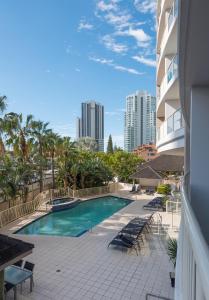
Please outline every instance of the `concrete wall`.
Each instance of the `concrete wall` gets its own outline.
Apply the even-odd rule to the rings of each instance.
[[[153,187],[154,186],[156,187],[163,182],[162,181],[161,179],[153,179],[141,178],[139,181],[139,182],[141,186],[149,186]]]

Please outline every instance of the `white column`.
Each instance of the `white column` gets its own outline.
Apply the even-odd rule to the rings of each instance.
[[[192,93],[190,123],[190,190],[191,205],[197,218],[204,236],[207,242],[209,243],[209,224],[208,220],[209,204],[209,87],[192,87]]]

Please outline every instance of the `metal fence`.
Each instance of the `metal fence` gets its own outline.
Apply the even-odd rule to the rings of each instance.
[[[0,213],[0,228],[17,219],[24,216],[29,214],[35,211],[39,205],[47,199],[47,194],[48,193],[45,192],[41,193],[33,200],[29,202],[14,206],[1,212]]]
[[[181,212],[181,202],[177,201],[166,201],[166,212],[180,214]]]
[[[109,185],[100,187],[95,187],[83,189],[76,190],[73,194],[75,198],[81,198],[90,196],[106,194],[111,193],[113,193],[117,191],[117,183],[110,183]]]
[[[11,222],[16,220],[19,218],[32,213],[36,211],[41,205],[46,203],[47,201],[60,197],[72,197],[79,198],[91,196],[96,195],[100,195],[109,193],[113,193],[117,191],[118,184],[116,183],[112,183],[106,186],[89,188],[85,189],[82,189],[74,191],[73,190],[69,188],[65,189],[53,189],[55,190],[50,189],[38,194],[34,199],[34,200],[14,206],[0,212],[0,228],[6,225]]]

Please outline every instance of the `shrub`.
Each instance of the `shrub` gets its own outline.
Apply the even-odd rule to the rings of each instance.
[[[162,184],[158,186],[157,191],[159,194],[163,194],[166,195],[170,194],[171,190],[171,188],[169,184]]]
[[[167,247],[167,251],[168,255],[174,266],[174,269],[176,265],[177,249],[177,240],[174,238],[169,238],[168,241]]]

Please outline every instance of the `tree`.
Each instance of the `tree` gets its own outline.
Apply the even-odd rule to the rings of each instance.
[[[107,154],[103,156],[103,160],[106,165],[111,169],[115,177],[117,177],[122,181],[128,182],[129,180],[130,175],[134,173],[136,170],[138,165],[143,162],[143,159],[142,159],[135,155],[136,154],[126,152],[122,150],[115,152],[111,155]]]
[[[94,152],[98,150],[98,145],[95,139],[94,139],[90,137],[81,137],[81,139],[80,137],[76,143],[76,148],[77,146],[78,150],[85,151],[90,151]]]
[[[114,145],[114,152],[121,151],[122,151],[124,150],[120,147],[116,145]]]
[[[45,155],[44,154],[46,147],[47,138],[46,137],[51,131],[52,130],[47,128],[49,124],[50,123],[45,123],[41,121],[34,121],[34,119],[31,123],[31,131],[30,131],[33,138],[34,145],[37,150],[34,156],[34,158],[38,167],[39,176],[40,186],[40,192],[44,191],[43,190],[43,170],[46,165],[47,160]]]
[[[111,134],[110,134],[108,139],[107,152],[107,153],[111,153],[111,155],[114,151],[113,150],[113,143]]]
[[[0,117],[0,155],[2,155],[2,157],[5,153],[5,147],[3,139],[3,136],[5,128],[5,124],[4,117]],[[0,113],[3,114],[3,113],[6,109],[7,105],[7,97],[5,96],[0,96]]]
[[[70,169],[72,166],[75,160],[75,158],[78,152],[77,148],[75,147],[75,143],[71,141],[70,137],[64,137],[59,139],[59,143],[57,151],[57,162],[58,172],[57,181],[60,185],[65,187],[66,188],[69,186],[70,182]]]
[[[47,134],[46,135],[46,155],[50,157],[51,162],[52,180],[52,187],[54,190],[55,186],[55,157],[57,156],[60,143],[60,139],[59,135],[55,133],[52,131],[51,131]]]
[[[8,155],[3,156],[1,161],[0,178],[0,189],[3,193],[4,200],[8,201],[9,203],[9,208],[11,199],[15,199],[18,194],[19,190],[20,180],[21,182],[19,175],[17,171],[16,165],[14,163],[10,158]]]
[[[29,156],[30,139],[29,138],[30,131],[32,120],[33,122],[33,117],[32,115],[28,115],[25,122],[24,122],[22,114],[17,114],[12,112],[7,114],[6,114],[4,119],[5,125],[5,130],[8,138],[7,139],[7,143],[8,145],[12,145],[14,154],[22,158],[23,162],[24,161],[28,160]]]

